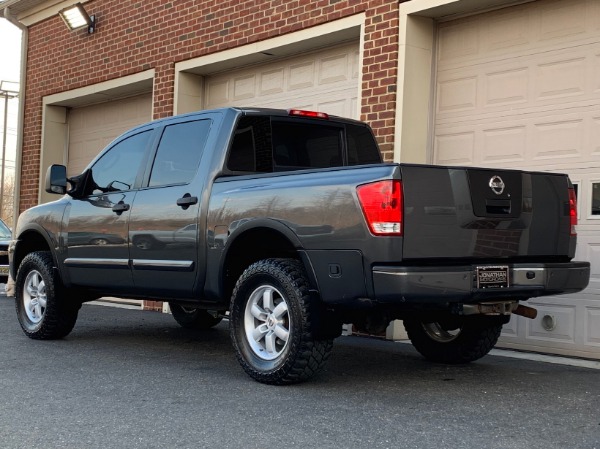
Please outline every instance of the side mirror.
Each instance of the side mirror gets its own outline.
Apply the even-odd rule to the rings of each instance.
[[[54,164],[49,167],[48,168],[45,181],[45,191],[49,193],[58,194],[65,194],[67,189],[66,167],[62,165]]]

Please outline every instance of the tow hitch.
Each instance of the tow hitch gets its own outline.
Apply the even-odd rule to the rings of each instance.
[[[463,304],[462,309],[462,315],[474,315],[478,314],[495,316],[496,315],[509,315],[513,314],[522,316],[531,319],[535,319],[537,315],[537,310],[534,308],[522,305],[515,301],[502,301],[498,302],[488,302],[476,304]]]

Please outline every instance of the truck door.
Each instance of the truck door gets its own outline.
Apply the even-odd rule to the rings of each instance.
[[[72,201],[65,214],[65,245],[66,255],[65,266],[71,282],[78,285],[105,287],[109,285],[115,292],[128,290],[134,285],[129,263],[128,232],[128,222],[130,209],[136,193],[136,180],[140,173],[153,130],[148,130],[124,138],[115,144],[97,160],[91,168],[91,178],[88,183],[88,194]]]
[[[199,241],[203,226],[198,220],[204,186],[204,181],[201,176],[196,176],[212,122],[209,118],[197,119],[169,124],[163,128],[161,137],[144,183],[145,187],[138,192],[131,212],[129,229],[130,253],[134,284],[138,293],[151,295],[189,297],[192,293],[198,271],[199,257]]]

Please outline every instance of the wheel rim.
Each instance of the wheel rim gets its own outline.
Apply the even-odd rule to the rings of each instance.
[[[41,274],[36,270],[32,270],[26,277],[24,285],[23,299],[24,309],[29,320],[35,324],[39,323],[43,318],[46,308],[47,299],[45,282],[44,281]]]
[[[136,247],[143,250],[147,250],[151,248],[151,246],[152,246],[150,241],[146,239],[141,239],[136,242]]]
[[[459,336],[461,332],[460,328],[450,330],[444,329],[437,321],[432,323],[422,323],[423,328],[428,336],[433,340],[443,343],[447,343],[455,340]]]
[[[273,360],[279,357],[285,350],[290,337],[290,323],[287,303],[283,295],[275,287],[268,285],[263,285],[253,291],[246,305],[244,316],[244,324],[246,337],[252,351],[260,358],[264,360]]]

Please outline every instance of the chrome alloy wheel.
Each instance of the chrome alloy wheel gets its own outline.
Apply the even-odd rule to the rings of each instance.
[[[273,360],[279,357],[285,349],[290,337],[290,327],[288,309],[288,305],[284,297],[277,289],[270,285],[262,285],[255,289],[250,296],[245,308],[244,319],[244,327],[246,338],[254,354],[264,360]]]
[[[46,308],[47,301],[46,286],[41,274],[37,270],[33,270],[28,273],[24,284],[25,286],[23,294],[23,303],[26,314],[29,320],[34,324],[39,323],[43,318]]]
[[[428,336],[433,340],[442,343],[447,343],[452,341],[456,339],[460,335],[461,331],[460,327],[455,329],[449,330],[444,329],[439,323],[435,322],[431,323],[422,323],[423,328]]]

